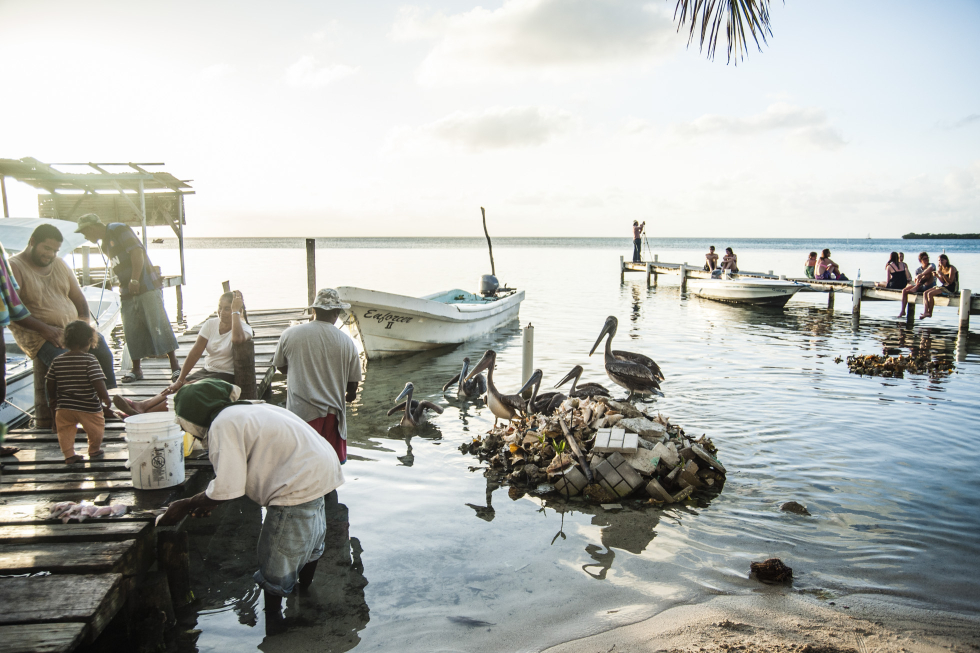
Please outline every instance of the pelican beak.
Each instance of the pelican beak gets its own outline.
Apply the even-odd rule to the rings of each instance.
[[[611,331],[612,325],[611,321],[608,317],[596,341],[591,350],[589,355],[591,356],[599,345],[605,335]]]
[[[532,387],[540,385],[540,383],[543,377],[543,372],[539,369],[535,369],[532,374],[529,378],[524,385],[516,394],[521,395],[528,389]]]
[[[465,380],[470,380],[479,373],[486,369],[493,363],[496,353],[492,350],[487,350],[483,357],[474,369],[468,375]]]
[[[463,358],[463,364],[462,369],[460,373],[460,379],[465,380],[467,373],[469,369],[470,361],[468,357]]]
[[[395,398],[394,403],[398,403],[404,398],[412,393],[414,389],[413,383],[408,382],[403,389],[399,395]]]
[[[572,379],[580,377],[583,371],[581,366],[575,366],[572,370],[555,385],[554,388],[557,388],[563,385]]]

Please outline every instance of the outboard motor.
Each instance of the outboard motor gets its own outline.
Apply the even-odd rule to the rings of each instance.
[[[491,297],[495,295],[499,287],[499,282],[495,276],[490,274],[486,274],[481,277],[480,293],[485,297]]]

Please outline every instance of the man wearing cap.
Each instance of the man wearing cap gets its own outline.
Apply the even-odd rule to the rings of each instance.
[[[287,376],[287,409],[300,417],[332,445],[342,464],[346,461],[347,440],[345,413],[346,403],[354,401],[362,373],[359,355],[352,339],[334,326],[350,305],[341,301],[336,290],[327,288],[319,291],[314,302],[310,307],[315,313],[314,319],[307,323],[289,327],[281,335],[272,364]]]
[[[266,509],[257,547],[259,568],[253,578],[264,591],[267,628],[282,624],[281,597],[292,594],[296,586],[305,587],[312,582],[318,560],[323,554],[326,528],[323,498],[345,482],[336,453],[307,423],[289,411],[263,402],[238,401],[241,388],[218,379],[203,379],[179,390],[174,397],[176,420],[186,432],[206,443],[215,476],[205,491],[186,499],[174,501],[157,521],[157,527],[178,524],[186,515],[205,516],[220,503],[246,496]]]
[[[142,380],[141,359],[167,354],[170,362],[173,382],[180,375],[180,366],[176,358],[177,342],[163,303],[161,281],[154,269],[141,243],[131,228],[121,223],[103,224],[97,215],[91,213],[79,217],[76,233],[81,233],[91,242],[103,241],[115,274],[119,281],[122,304],[121,313],[125,338],[133,364],[132,371],[126,373],[121,380],[126,383]]]

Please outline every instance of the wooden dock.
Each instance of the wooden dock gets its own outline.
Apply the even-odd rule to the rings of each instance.
[[[883,301],[902,301],[902,291],[874,287],[873,282],[855,280],[851,281],[823,280],[775,275],[772,270],[767,272],[738,271],[739,276],[793,281],[808,284],[810,292],[824,292],[828,294],[828,307],[833,308],[836,293],[844,293],[853,295],[852,314],[859,319],[862,300]],[[627,272],[645,272],[647,286],[656,286],[658,275],[674,275],[679,277],[682,292],[686,291],[688,278],[709,279],[712,275],[701,267],[685,264],[659,262],[659,256],[654,256],[654,261],[642,262],[629,262],[620,256],[620,276],[623,283]],[[969,330],[969,315],[980,315],[980,295],[974,294],[967,288],[949,297],[938,296],[935,300],[935,306],[955,306],[959,312],[959,330],[964,333]],[[924,298],[921,294],[910,294],[908,298],[909,307],[906,312],[907,326],[912,327],[915,317],[915,304],[923,304]]]
[[[105,458],[72,466],[64,465],[56,434],[47,429],[22,428],[9,433],[4,444],[22,449],[12,457],[4,457],[0,486],[0,576],[20,576],[0,580],[0,653],[37,651],[68,652],[82,644],[94,641],[131,597],[157,558],[157,544],[152,511],[187,493],[200,491],[208,476],[199,472],[211,469],[207,458],[186,461],[187,478],[182,486],[154,491],[135,490],[124,464],[128,457],[123,422],[109,422],[104,437]],[[249,311],[249,320],[254,332],[256,385],[260,397],[269,389],[275,371],[271,362],[280,335],[290,324],[307,319],[305,309]],[[98,501],[129,504],[132,512],[120,518],[63,523],[48,519],[50,505],[63,501]],[[144,380],[110,392],[142,400],[158,393],[170,384],[170,369],[166,358],[143,361]],[[199,325],[179,336],[178,359],[182,361],[198,336]],[[79,451],[85,453],[85,434],[80,430],[75,443]]]

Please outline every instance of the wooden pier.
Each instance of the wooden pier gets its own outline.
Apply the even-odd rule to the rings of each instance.
[[[872,282],[855,280],[851,281],[824,280],[776,275],[771,270],[767,272],[755,272],[739,271],[738,276],[793,281],[808,284],[810,292],[826,292],[828,296],[828,307],[833,308],[836,293],[853,294],[852,315],[859,320],[862,300],[883,301],[902,301],[902,291],[876,287]],[[687,263],[665,263],[659,261],[659,256],[654,256],[654,261],[642,262],[629,262],[620,256],[620,275],[622,284],[628,271],[645,273],[647,286],[656,286],[659,274],[679,276],[682,293],[686,291],[688,278],[709,279],[712,274],[701,267],[692,266]],[[968,288],[949,297],[939,296],[935,298],[935,306],[956,306],[959,312],[959,330],[964,333],[968,331],[970,314],[980,315],[980,295],[974,294]],[[909,327],[914,324],[916,305],[925,302],[922,294],[909,294],[906,320]]]
[[[153,510],[161,508],[174,499],[202,489],[211,465],[207,458],[185,461],[186,479],[182,486],[150,491],[133,489],[130,472],[124,465],[128,457],[122,421],[109,422],[106,427],[103,459],[71,466],[64,465],[56,434],[47,429],[26,428],[10,432],[4,444],[21,448],[13,457],[4,457],[0,487],[0,576],[20,576],[0,580],[0,653],[39,651],[67,652],[95,640],[117,614],[141,595],[137,588],[146,584],[159,557]],[[255,376],[258,397],[268,391],[275,371],[271,363],[281,332],[291,324],[308,319],[305,309],[249,311],[249,320],[254,332]],[[132,510],[125,517],[64,523],[48,519],[49,508],[60,501],[126,503]],[[171,383],[167,357],[143,361],[144,380],[111,391],[137,400],[156,395]],[[201,324],[180,335],[178,357],[182,362],[197,337]],[[86,436],[80,429],[75,446],[84,453]]]

